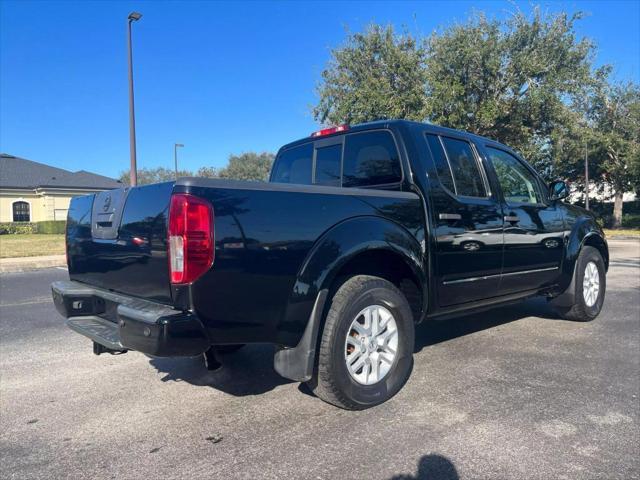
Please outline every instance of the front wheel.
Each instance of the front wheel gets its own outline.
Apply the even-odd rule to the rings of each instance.
[[[358,275],[347,280],[337,291],[333,297],[326,318],[320,342],[317,365],[309,385],[313,392],[324,401],[349,410],[360,410],[382,403],[397,393],[407,380],[411,370],[414,341],[414,322],[408,302],[402,293],[389,281],[373,276]]]
[[[587,246],[582,249],[576,263],[574,303],[570,308],[558,308],[559,312],[563,318],[578,321],[590,321],[596,318],[599,314],[602,308],[604,301],[606,289],[606,279],[604,262],[599,251],[593,247]]]

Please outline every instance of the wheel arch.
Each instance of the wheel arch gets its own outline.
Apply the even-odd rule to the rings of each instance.
[[[581,251],[584,246],[590,246],[596,248],[600,253],[604,261],[606,271],[608,271],[609,265],[609,256],[608,245],[604,237],[596,232],[591,232],[585,236],[582,242]]]
[[[361,251],[353,255],[338,269],[327,280],[330,291],[335,291],[346,280],[356,275],[367,275],[379,277],[387,280],[394,284],[405,296],[410,305],[413,316],[416,323],[420,322],[427,307],[425,290],[426,280],[420,277],[405,256],[392,249],[384,248],[375,248]]]
[[[597,224],[593,217],[585,215],[575,221],[568,235],[568,239],[566,244],[565,257],[563,263],[563,274],[568,275],[570,278],[573,274],[576,262],[579,255],[585,245],[592,246],[598,249],[603,257],[606,266],[608,267],[609,256],[607,243],[603,231]]]
[[[413,234],[400,225],[385,218],[374,216],[360,216],[344,220],[327,231],[317,240],[304,261],[298,273],[282,319],[278,329],[283,334],[281,343],[285,345],[294,345],[302,336],[319,293],[325,289],[330,295],[345,277],[360,274],[379,276],[391,281],[406,294],[419,321],[424,313],[427,301],[426,292],[427,281],[423,261],[422,247]]]
[[[385,218],[373,216],[360,216],[343,221],[325,232],[316,242],[307,256],[300,269],[282,319],[277,327],[280,344],[274,356],[274,368],[283,377],[298,381],[306,381],[311,378],[317,350],[319,334],[322,330],[326,311],[330,303],[332,293],[349,276],[366,273],[398,280],[409,279],[420,293],[419,300],[413,299],[412,311],[420,303],[420,320],[426,310],[427,300],[427,281],[423,261],[425,257],[421,245],[410,232],[398,224]],[[376,269],[371,266],[381,264],[385,266],[381,269]],[[407,285],[400,289],[407,295]]]
[[[562,264],[561,274],[558,283],[558,290],[560,294],[553,298],[552,302],[557,306],[573,305],[575,294],[575,280],[577,260],[580,254],[585,246],[590,246],[597,249],[602,256],[607,270],[609,265],[609,256],[608,245],[604,234],[602,230],[597,224],[594,218],[590,216],[584,216],[576,221],[570,231],[566,243],[565,255]]]

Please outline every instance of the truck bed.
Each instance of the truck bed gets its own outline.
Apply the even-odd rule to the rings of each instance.
[[[195,178],[184,178],[174,182],[132,188],[127,192],[115,238],[96,238],[94,202],[102,204],[105,200],[100,195],[74,199],[69,212],[69,225],[67,234],[70,280],[107,290],[173,306],[180,309],[193,311],[204,324],[212,338],[221,343],[275,341],[286,344],[299,340],[303,324],[288,324],[292,301],[303,316],[311,311],[312,304],[309,300],[319,285],[304,285],[299,276],[312,250],[325,233],[345,221],[359,219],[363,229],[376,228],[366,220],[375,217],[386,219],[416,239],[424,235],[424,224],[421,200],[417,194],[409,192],[250,182]],[[167,217],[171,193],[188,193],[204,199],[214,206],[215,256],[212,268],[192,285],[172,287],[169,276],[167,250]],[[328,267],[344,255],[337,242],[321,245],[324,266]],[[296,304],[296,294],[303,300]]]

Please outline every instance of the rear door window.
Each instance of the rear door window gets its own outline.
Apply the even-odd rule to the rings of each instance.
[[[287,149],[281,152],[276,160],[271,182],[281,183],[304,184],[308,185],[312,183],[312,167],[313,145],[311,142],[303,145]]]
[[[427,134],[426,138],[435,163],[438,176],[441,184],[452,193],[455,194],[456,190],[453,179],[453,175],[441,142],[437,135]]]
[[[398,152],[392,134],[387,131],[373,131],[369,132],[347,135],[345,139],[345,147],[343,167],[343,179],[342,186],[347,187],[363,187],[396,183],[401,181],[402,175]]]
[[[442,142],[451,171],[455,188],[455,194],[459,196],[478,197],[486,197],[487,194],[479,166],[470,144],[466,141],[447,137],[441,137]]]
[[[339,144],[318,148],[316,150],[315,171],[314,184],[330,186],[341,186],[341,167],[342,145],[340,142]]]

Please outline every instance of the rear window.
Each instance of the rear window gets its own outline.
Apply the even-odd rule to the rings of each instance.
[[[291,148],[281,152],[276,160],[271,182],[279,183],[311,184],[312,180],[312,167],[313,145],[311,142],[303,145]]]
[[[341,166],[342,144],[338,144],[316,149],[316,155],[315,178],[314,183],[319,185],[334,186],[341,186]]]
[[[347,135],[345,139],[345,146],[343,172],[343,187],[360,187],[396,183],[401,180],[401,170],[398,152],[392,135],[386,131],[376,131]]]

